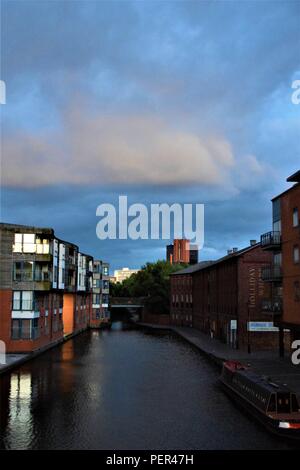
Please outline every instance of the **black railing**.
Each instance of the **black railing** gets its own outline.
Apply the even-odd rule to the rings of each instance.
[[[282,277],[282,270],[281,266],[277,265],[267,265],[262,268],[261,276],[263,281],[280,281]]]
[[[279,248],[281,244],[281,233],[278,231],[271,231],[261,235],[261,245],[263,248],[272,247],[276,248],[277,247]]]

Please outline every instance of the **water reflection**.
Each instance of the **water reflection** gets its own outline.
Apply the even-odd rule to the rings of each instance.
[[[33,424],[31,406],[32,394],[32,377],[30,372],[25,372],[21,373],[19,372],[10,374],[9,402],[8,404],[9,408],[8,427],[6,443],[7,447],[12,449],[17,448],[28,448],[33,438]]]
[[[294,444],[285,444],[267,433],[258,425],[245,416],[230,402],[217,385],[218,372],[199,354],[184,342],[169,334],[159,335],[132,330],[123,331],[123,325],[117,322],[110,331],[92,331],[84,333],[60,346],[49,351],[19,368],[16,372],[0,377],[0,447],[16,449],[215,449],[260,449],[291,448]]]

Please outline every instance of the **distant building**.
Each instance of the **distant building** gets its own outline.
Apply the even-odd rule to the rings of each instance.
[[[205,261],[186,268],[171,274],[170,281],[170,291],[171,295],[170,316],[172,324],[183,326],[193,326],[193,273],[201,268],[208,265],[211,261]]]
[[[109,281],[112,283],[116,283],[117,281],[116,282],[116,277],[114,276],[109,276]]]
[[[87,328],[89,324],[91,312],[91,304],[93,258],[80,252],[77,246],[72,243],[57,238],[53,229],[2,223],[0,229],[0,339],[6,343],[7,352],[29,352],[45,348],[62,340],[64,336],[76,333]]]
[[[291,340],[300,339],[300,170],[286,180],[295,184],[272,200],[273,210],[273,222],[272,231],[266,233],[261,236],[261,245],[264,250],[271,252],[272,256],[271,262],[263,268],[262,277],[266,284],[270,286],[270,296],[264,299],[264,303],[263,307],[265,314],[269,316],[280,327],[280,354],[283,355],[284,351],[284,329],[291,329]]]
[[[198,246],[190,244],[190,241],[186,239],[174,239],[173,244],[166,245],[166,260],[172,264],[181,264],[179,263],[188,264],[198,264]]]
[[[90,324],[90,326],[95,328],[105,326],[110,323],[109,298],[109,282],[110,278],[109,273],[109,264],[100,260],[94,260],[93,267],[93,286],[92,309],[92,314]]]
[[[170,244],[166,246],[166,259],[169,263],[173,264],[173,248],[174,248],[173,244]]]
[[[126,279],[130,277],[133,274],[135,274],[140,270],[136,269],[129,269],[128,267],[124,267],[123,269],[117,270],[114,271],[114,276],[116,280],[116,282],[122,282]]]

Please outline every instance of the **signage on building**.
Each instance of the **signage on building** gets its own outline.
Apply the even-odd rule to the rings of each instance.
[[[277,332],[278,330],[278,328],[274,326],[274,323],[272,322],[248,322],[248,331],[270,331]]]

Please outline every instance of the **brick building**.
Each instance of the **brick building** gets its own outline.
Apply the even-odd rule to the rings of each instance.
[[[211,261],[199,263],[171,274],[170,279],[170,323],[174,325],[185,326],[193,326],[193,274],[205,266],[209,265]]]
[[[55,235],[53,229],[1,223],[0,228],[0,339],[5,342],[7,352],[29,352],[44,348],[62,340],[64,335],[72,334],[81,331],[88,326],[91,313],[92,265],[92,257],[79,253],[77,245],[58,239]]]
[[[198,246],[194,244],[190,244],[190,240],[184,239],[174,239],[173,244],[166,245],[166,260],[172,264],[198,264]]]
[[[264,266],[271,262],[271,254],[263,250],[260,244],[252,242],[250,246],[241,250],[233,250],[226,256],[195,272],[193,276],[193,326],[219,339],[233,347],[248,350],[273,349],[278,346],[279,337],[278,330],[272,319],[262,308],[266,299],[270,297],[270,285],[262,281],[262,271]]]
[[[264,281],[270,285],[270,296],[265,302],[264,308],[266,313],[272,316],[280,329],[280,354],[283,355],[284,349],[284,329],[289,329],[291,332],[291,339],[300,339],[300,170],[286,180],[295,184],[280,195],[276,196],[272,201],[272,216],[273,222],[272,231],[266,233],[261,236],[261,242],[263,249],[272,253],[272,259],[271,263],[265,266],[262,273]]]

